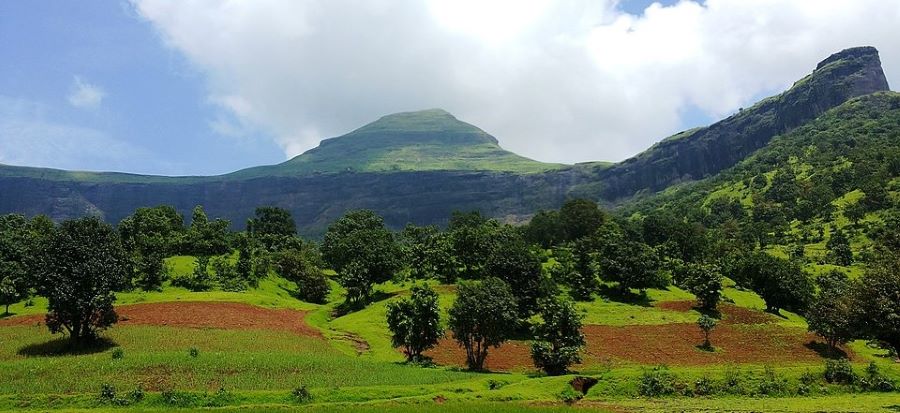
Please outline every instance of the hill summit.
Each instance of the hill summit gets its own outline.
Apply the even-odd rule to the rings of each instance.
[[[294,176],[327,173],[451,170],[464,171],[540,172],[558,168],[562,165],[543,163],[520,156],[501,148],[497,139],[474,125],[461,121],[443,109],[429,109],[420,111],[404,112],[388,115],[344,135],[323,140],[320,145],[282,164],[250,169],[234,173],[241,176],[270,175]]]

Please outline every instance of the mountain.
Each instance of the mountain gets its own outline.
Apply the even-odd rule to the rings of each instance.
[[[389,225],[397,228],[409,222],[442,224],[453,210],[477,209],[488,215],[511,221],[522,221],[540,208],[556,208],[569,197],[589,197],[612,203],[643,197],[676,185],[716,175],[769,144],[772,139],[804,125],[828,111],[856,97],[889,90],[876,49],[867,47],[843,50],[821,62],[812,73],[787,90],[708,127],[679,133],[662,141],[637,156],[617,164],[593,163],[572,166],[540,163],[503,150],[491,135],[438,109],[389,115],[340,137],[324,140],[318,147],[281,164],[247,169],[213,177],[168,177],[110,173],[73,172],[39,168],[0,166],[0,212],[44,213],[58,220],[93,213],[115,223],[143,205],[171,204],[187,215],[195,205],[203,205],[211,216],[229,219],[240,228],[258,205],[274,205],[292,210],[302,234],[320,235],[329,223],[350,209],[367,208],[382,214]]]
[[[386,116],[340,137],[323,140],[320,145],[282,164],[248,169],[229,175],[234,177],[269,176],[294,176],[325,173],[364,172],[427,171],[438,170],[467,171],[479,170],[530,173],[558,169],[564,165],[543,163],[519,156],[500,147],[497,139],[471,124],[460,121],[441,108],[421,111],[399,113]]]
[[[791,130],[815,118],[824,112],[852,98],[876,92],[889,90],[877,50],[871,47],[860,47],[845,50],[835,54],[822,61],[811,74],[796,82],[790,89],[779,95],[768,98],[708,127],[695,129],[679,133],[663,140],[644,152],[599,173],[598,180],[602,182],[601,196],[608,201],[630,197],[637,192],[656,192],[676,183],[704,178],[733,165],[767,144],[773,137]]]

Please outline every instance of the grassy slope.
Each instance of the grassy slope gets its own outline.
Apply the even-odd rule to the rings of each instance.
[[[159,389],[185,390],[186,406],[255,406],[256,412],[291,408],[289,390],[301,384],[309,385],[318,406],[311,411],[358,411],[359,405],[343,405],[333,403],[363,403],[371,408],[392,411],[427,411],[438,406],[432,401],[436,396],[448,400],[440,408],[500,411],[555,411],[561,407],[538,408],[516,403],[556,403],[571,377],[548,378],[524,373],[475,374],[448,368],[424,368],[402,365],[402,356],[390,346],[389,334],[383,321],[386,303],[408,293],[409,284],[387,283],[378,287],[380,300],[362,310],[332,319],[332,313],[342,299],[342,291],[337,286],[325,306],[299,302],[290,296],[295,286],[272,275],[256,289],[242,293],[195,293],[169,287],[158,293],[130,293],[120,295],[123,302],[191,300],[238,301],[269,307],[287,307],[312,311],[307,320],[326,334],[327,342],[274,331],[246,331],[136,326],[118,326],[105,335],[125,351],[123,359],[112,359],[112,348],[93,354],[46,357],[27,356],[27,349],[43,349],[62,344],[40,326],[0,327],[0,389],[0,410],[104,407],[96,397],[101,383],[110,383],[124,395],[140,384],[156,383],[136,409],[165,408]],[[790,409],[814,411],[822,406],[865,406],[867,410],[884,409],[887,398],[877,395],[819,395],[808,398],[774,399],[771,405],[744,398],[635,400],[637,380],[646,365],[582,366],[582,372],[602,379],[582,403],[611,410],[659,411],[742,408],[751,405],[760,411]],[[598,300],[580,305],[586,312],[588,323],[609,325],[656,324],[693,321],[695,314],[664,311],[651,307]],[[674,367],[671,371],[688,381],[706,377],[721,377],[731,366],[708,366],[704,367]],[[875,360],[890,374],[900,379],[900,369],[861,343],[853,343],[853,350],[865,360]],[[738,306],[759,309],[764,305],[755,294],[730,288],[725,293]],[[822,369],[820,364],[795,366],[776,366],[779,373],[794,384],[805,371]],[[689,294],[673,288],[669,290],[650,290],[648,296],[651,302],[690,299]],[[175,257],[168,261],[175,272],[190,271],[191,257]],[[443,310],[453,302],[453,289],[447,286],[437,286]],[[801,328],[806,325],[802,318],[789,313],[780,323]],[[370,348],[359,355],[348,335],[366,341]],[[200,349],[200,356],[192,359],[187,352],[192,346]],[[761,370],[763,365],[741,365],[742,371]],[[39,302],[27,311],[43,312]],[[500,389],[491,390],[490,382],[501,383]],[[215,395],[219,387],[227,390],[223,395]]]

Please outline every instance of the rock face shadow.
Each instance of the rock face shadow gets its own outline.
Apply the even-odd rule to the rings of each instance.
[[[74,343],[68,338],[58,338],[50,341],[28,345],[23,347],[18,350],[17,354],[28,357],[56,357],[78,355],[86,355],[100,353],[117,346],[115,342],[107,338],[100,338],[87,343],[78,344]]]

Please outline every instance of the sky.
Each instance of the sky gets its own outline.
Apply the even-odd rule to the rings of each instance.
[[[321,139],[338,136],[389,113],[440,107],[494,135],[509,150],[541,161],[569,163],[598,160],[620,161],[679,131],[712,122],[790,86],[830,54],[851,46],[870,45],[878,47],[889,82],[900,81],[899,1],[877,0],[663,0],[253,0],[83,0],[0,1],[0,163],[82,170],[105,170],[168,175],[207,175],[281,162],[316,146]]]

